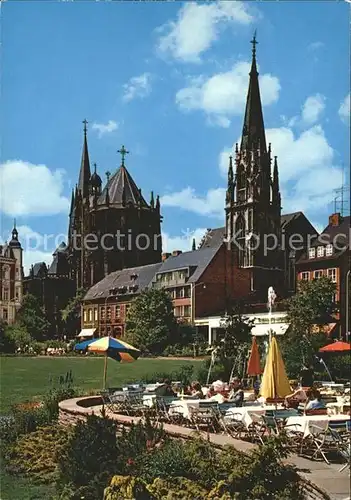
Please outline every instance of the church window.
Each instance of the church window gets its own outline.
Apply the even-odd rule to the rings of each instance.
[[[245,262],[245,227],[245,222],[244,217],[240,215],[237,219],[236,223],[235,238],[234,244],[238,250],[238,262],[239,266],[244,266]]]
[[[315,258],[316,255],[315,248],[310,248],[309,251],[309,258]]]
[[[324,255],[324,247],[322,246],[318,246],[317,251],[317,257],[323,257]]]
[[[328,244],[326,247],[326,254],[327,256],[331,256],[333,253],[333,246],[332,244]]]

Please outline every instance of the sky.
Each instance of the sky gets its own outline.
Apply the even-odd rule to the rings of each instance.
[[[334,208],[335,189],[342,185],[342,176],[349,178],[350,53],[349,46],[350,5],[345,2],[264,2],[98,2],[77,0],[62,2],[17,2],[9,0],[1,4],[1,36],[2,40],[1,79],[0,234],[3,241],[7,240],[15,217],[24,252],[25,271],[34,262],[51,260],[51,253],[67,234],[69,202],[72,188],[78,180],[83,136],[82,120],[88,119],[88,143],[91,163],[96,162],[98,171],[104,180],[106,171],[114,172],[121,164],[117,150],[124,144],[128,151],[126,166],[148,201],[152,190],[161,197],[163,251],[190,250],[193,236],[198,244],[206,229],[223,226],[228,157],[233,146],[240,139],[247,90],[253,32],[257,30],[257,57],[267,139],[272,145],[272,154],[277,155],[282,195],[282,214],[302,210],[318,230],[322,230]]]

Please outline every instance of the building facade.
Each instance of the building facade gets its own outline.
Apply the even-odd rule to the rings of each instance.
[[[350,239],[350,216],[342,217],[340,213],[334,213],[329,218],[329,223],[322,233],[314,241],[305,253],[301,256],[296,265],[297,281],[318,279],[323,276],[328,276],[335,285],[335,295],[334,300],[337,305],[338,309],[336,316],[337,321],[335,334],[344,337],[350,332]]]
[[[12,324],[15,320],[16,316],[16,312],[19,308],[21,304],[23,295],[23,250],[20,242],[18,238],[18,232],[16,228],[16,224],[15,223],[12,232],[12,237],[9,243],[5,243],[5,245],[0,245],[0,319],[8,324]]]

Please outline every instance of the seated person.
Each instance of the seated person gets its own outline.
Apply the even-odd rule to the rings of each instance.
[[[206,396],[208,399],[214,397],[212,396],[216,396],[217,393],[214,388],[212,384],[209,388],[209,389]]]
[[[202,399],[204,396],[202,390],[201,384],[198,382],[196,381],[191,384],[191,396],[195,398]]]
[[[259,395],[259,394],[261,383],[259,379],[256,379],[253,384],[254,393],[256,397],[256,399]]]
[[[307,401],[307,395],[304,389],[300,387],[297,381],[293,381],[291,385],[291,388],[293,392],[289,395],[285,397],[285,402],[288,407],[297,406],[298,406],[299,403],[303,403]]]
[[[169,379],[165,379],[162,383],[162,384],[156,391],[158,396],[165,397],[177,397],[177,395],[173,390]]]
[[[244,397],[244,393],[242,387],[241,381],[239,378],[235,377],[230,383],[230,392],[228,398],[228,402],[233,403],[234,406],[240,407],[243,405]]]
[[[324,402],[322,401],[320,392],[316,389],[315,388],[311,388],[311,389],[307,391],[307,399],[308,397],[305,407],[305,411],[312,410],[321,409],[325,409],[326,407]]]

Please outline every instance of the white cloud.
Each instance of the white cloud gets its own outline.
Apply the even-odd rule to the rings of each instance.
[[[247,25],[253,22],[254,18],[252,8],[245,3],[240,1],[232,2],[224,2],[214,2],[203,4],[192,2],[187,3],[178,11],[177,21],[172,21],[161,27],[159,31],[167,33],[162,35],[158,41],[158,49],[160,53],[169,55],[176,59],[187,62],[199,62],[201,54],[210,48],[213,42],[217,39],[220,32],[227,24],[231,25],[236,24]]]
[[[311,125],[318,122],[325,108],[325,103],[326,97],[320,94],[316,94],[316,95],[308,97],[305,102],[302,108],[302,115],[301,115],[303,123],[307,125]]]
[[[224,188],[210,189],[203,197],[196,194],[194,188],[187,187],[180,191],[162,196],[161,201],[161,206],[175,207],[190,211],[205,216],[213,216],[223,218],[224,214],[224,204],[225,190]]]
[[[194,230],[188,229],[182,232],[182,236],[171,236],[167,233],[162,233],[162,243],[164,252],[171,252],[175,250],[188,251],[192,250],[192,246],[193,240],[195,237],[196,249],[207,230],[208,229],[202,228],[198,228]]]
[[[151,73],[143,73],[143,74],[131,78],[128,83],[123,85],[124,91],[123,99],[126,103],[136,98],[143,98],[150,94],[151,90]]]
[[[343,121],[348,124],[350,123],[350,95],[349,93],[341,103],[338,112],[341,119]]]
[[[216,74],[206,79],[204,77],[193,80],[189,86],[179,90],[176,95],[176,102],[182,111],[202,110],[216,123],[221,126],[228,127],[230,122],[228,117],[232,115],[242,115],[246,100],[250,67],[252,66],[247,62],[238,62],[233,66],[232,70]],[[279,96],[279,92],[281,87],[278,78],[269,74],[265,74],[260,77],[260,86],[262,105],[269,105],[277,101]]]
[[[0,211],[9,216],[18,216],[51,215],[69,211],[69,200],[62,194],[64,186],[64,170],[59,170],[51,171],[46,165],[35,165],[25,161],[19,160],[10,160],[0,165],[0,188],[1,194]]]
[[[109,120],[107,124],[97,123],[96,122],[92,124],[92,129],[98,131],[99,138],[100,138],[104,135],[112,132],[118,129],[119,124],[112,120]]]

